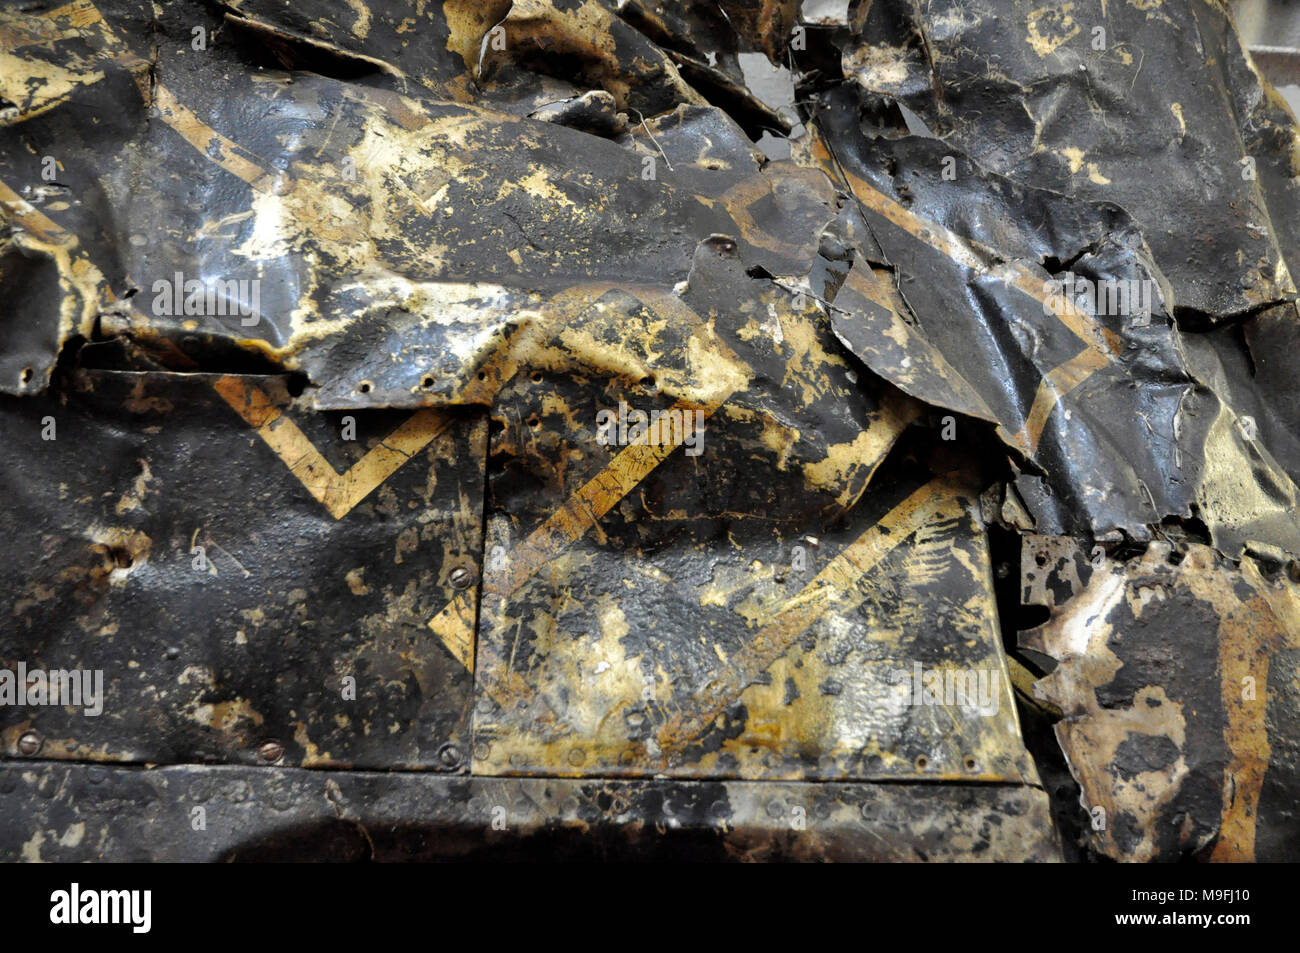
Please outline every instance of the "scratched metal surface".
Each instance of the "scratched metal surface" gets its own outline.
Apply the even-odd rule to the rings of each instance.
[[[0,620],[0,668],[103,669],[105,712],[0,703],[0,858],[30,859],[434,859],[544,856],[792,860],[1295,859],[1295,799],[1299,381],[1295,372],[1296,122],[1244,53],[1226,12],[1206,0],[1076,4],[1049,14],[1020,1],[860,3],[801,22],[798,2],[548,0],[171,3],[76,0],[0,11],[0,437],[7,449],[0,527],[12,540]],[[1146,283],[1150,313],[1120,315],[1050,288],[1063,279]],[[742,56],[791,68],[795,100],[778,108],[748,88]],[[608,440],[621,408],[701,424],[647,440]],[[982,676],[986,706],[921,690],[920,673]],[[762,135],[790,136],[790,159],[771,162],[757,146]]]
[[[105,703],[98,717],[65,707],[5,707],[0,737],[11,751],[29,731],[38,734],[43,758],[143,763],[221,762],[434,769],[456,768],[468,752],[471,680],[458,653],[428,630],[427,623],[460,593],[450,578],[457,567],[477,567],[480,546],[485,416],[468,408],[409,412],[303,413],[280,378],[85,371],[60,398],[2,398],[0,432],[15,452],[0,484],[7,501],[0,518],[15,564],[29,567],[7,592],[0,665],[6,668],[103,670]],[[42,440],[42,420],[56,420],[56,440]],[[260,749],[271,739],[283,754],[268,760]],[[356,440],[339,439],[354,424]]]

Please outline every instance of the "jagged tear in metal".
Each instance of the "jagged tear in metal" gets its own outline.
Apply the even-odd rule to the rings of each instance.
[[[800,5],[792,0],[382,0],[192,3],[72,0],[0,11],[0,418],[6,594],[0,617],[0,856],[12,860],[575,856],[917,860],[1256,860],[1299,858],[1300,414],[1294,262],[1300,251],[1300,134],[1286,102],[1258,73],[1223,4],[1209,0],[929,0]],[[792,102],[750,87],[753,55],[790,72]],[[788,159],[771,160],[756,143],[788,137]]]

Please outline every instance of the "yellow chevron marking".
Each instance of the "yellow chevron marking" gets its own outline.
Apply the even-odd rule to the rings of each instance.
[[[1047,420],[1056,403],[1095,371],[1109,364],[1120,352],[1123,343],[1114,332],[1097,324],[1063,295],[1053,294],[1044,289],[1043,278],[1017,262],[1008,262],[998,270],[1008,285],[1039,302],[1076,336],[1088,345],[1088,350],[1050,372],[1040,384],[1025,427],[1012,437],[1025,451],[1035,452]],[[923,219],[879,191],[844,167],[836,158],[819,135],[814,142],[814,154],[826,167],[838,170],[859,202],[920,241],[971,270],[988,271],[988,265],[972,248],[970,243],[937,223]]]
[[[292,474],[335,518],[339,520],[449,426],[449,418],[427,407],[416,412],[347,471],[339,474],[296,425],[254,384],[240,377],[224,376],[213,385],[218,394],[248,423],[289,468]]]
[[[1031,409],[1023,429],[1017,436],[1018,442],[1036,451],[1044,429],[1052,411],[1062,398],[1087,380],[1095,372],[1109,365],[1108,357],[1088,348],[1048,373],[1039,383]]]
[[[483,592],[505,597],[515,591],[540,569],[592,528],[679,446],[686,436],[684,429],[670,434],[679,441],[656,444],[631,445],[619,452],[607,466],[567,499],[565,503],[511,553],[509,569],[503,582],[484,580]],[[428,624],[458,657],[473,671],[476,615],[473,592],[465,591]],[[518,680],[518,684],[487,687],[490,695],[505,695],[532,690],[503,664],[493,679]],[[706,419],[730,396],[729,392],[720,396],[714,405],[705,408]],[[678,403],[675,408],[685,412],[695,409]]]

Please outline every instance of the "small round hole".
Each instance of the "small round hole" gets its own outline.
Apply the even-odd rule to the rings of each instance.
[[[969,756],[964,759],[963,764],[967,771],[975,771],[977,766],[976,760],[972,757]]]
[[[536,415],[532,415],[527,421],[528,426],[535,429],[541,426],[540,418]]]
[[[487,377],[486,371],[480,371],[477,376],[478,381],[485,381]]]
[[[424,389],[431,389],[434,385],[434,378],[430,375],[425,375],[421,380],[421,387]]]
[[[367,381],[362,381],[358,387],[358,391],[363,394],[367,394],[371,392],[372,388],[371,382]]]
[[[915,761],[915,766],[917,770],[924,770],[929,766],[928,758],[924,756],[918,756]]]
[[[533,383],[542,383],[543,379],[543,374],[539,371],[533,371],[531,375],[531,379]]]
[[[34,371],[32,367],[25,367],[21,373],[21,383],[25,385],[31,381]]]
[[[641,379],[640,383],[643,387],[652,388],[656,386],[656,377],[652,374]]]

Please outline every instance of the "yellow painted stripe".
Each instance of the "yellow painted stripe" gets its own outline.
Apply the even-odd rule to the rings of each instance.
[[[502,582],[483,574],[483,591],[508,597],[541,568],[587,532],[677,448],[681,442],[629,446],[622,450],[511,553],[508,570]],[[659,288],[625,287],[607,281],[575,286],[555,294],[546,305],[556,322],[569,323],[611,290],[633,294],[647,308],[685,326],[706,327],[706,322],[678,297]],[[706,419],[747,383],[746,368],[716,336],[708,344],[721,352],[724,362],[701,375],[707,386],[690,388],[698,403],[677,402],[675,410],[703,410]],[[430,623],[449,646],[474,642],[476,617],[465,606],[453,613],[442,613]],[[484,687],[491,694],[532,691],[505,663],[493,666],[494,685]],[[517,371],[516,351],[526,352],[531,345],[519,340],[499,366],[490,369],[494,390]],[[474,596],[467,592],[456,598],[468,602]],[[531,326],[524,334],[538,333]],[[672,435],[686,437],[683,431]]]
[[[543,566],[596,525],[603,516],[616,505],[682,444],[672,441],[661,444],[632,445],[621,450],[607,466],[575,493],[519,546],[512,552],[504,583],[493,582],[490,591],[504,595],[512,593]],[[674,408],[687,412],[694,409],[678,404]],[[681,431],[673,436],[685,436]]]
[[[922,218],[884,194],[841,164],[820,136],[814,136],[813,156],[840,173],[862,205],[880,215],[921,242],[928,245],[956,262],[972,270],[989,271],[989,263],[974,251],[972,243],[937,223]],[[1006,262],[998,271],[1007,283],[1044,306],[1090,347],[1110,356],[1118,356],[1123,342],[1114,333],[1097,325],[1090,316],[1081,311],[1063,296],[1049,294],[1044,287],[1044,278],[1017,262]]]
[[[1044,287],[1044,279],[1019,263],[1009,262],[1000,266],[999,274],[1007,284],[1036,301],[1086,344],[1089,350],[1055,369],[1040,383],[1024,429],[1013,438],[1031,453],[1036,450],[1047,420],[1056,403],[1091,374],[1117,358],[1123,343],[1117,334],[1098,324],[1063,295],[1053,294]],[[921,218],[879,191],[839,163],[821,137],[815,136],[813,154],[825,165],[835,167],[862,205],[879,214],[913,237],[967,268],[987,272],[988,264],[972,250],[971,243],[938,224]]]
[[[285,173],[273,172],[267,163],[208,125],[186,106],[166,86],[159,84],[150,89],[148,80],[150,64],[130,51],[112,31],[96,7],[88,0],[78,0],[42,14],[41,19],[57,25],[59,32],[40,36],[33,32],[7,27],[0,35],[0,48],[13,49],[37,43],[50,43],[73,36],[84,36],[90,28],[97,28],[105,47],[101,54],[133,72],[146,100],[150,97],[162,120],[181,135],[196,151],[259,191],[284,193],[292,187],[292,179]]]
[[[472,674],[475,669],[476,602],[470,589],[454,596],[438,615],[427,625],[437,635],[448,649]]]
[[[1054,369],[1040,380],[1024,429],[1017,437],[1022,446],[1028,447],[1031,453],[1036,451],[1046,424],[1055,406],[1068,394],[1088,379],[1091,375],[1109,364],[1108,358],[1092,350],[1086,350]]]
[[[988,264],[970,248],[970,243],[938,224],[922,219],[847,170],[843,170],[856,196],[862,203],[917,239],[966,267],[983,272],[990,270]],[[1006,283],[1042,305],[1085,343],[1109,358],[1119,354],[1121,343],[1117,335],[1098,325],[1064,296],[1050,294],[1044,287],[1044,278],[1015,262],[1008,262],[1000,267],[1000,275]]]
[[[1300,648],[1300,590],[1291,582],[1275,584],[1263,578],[1254,560],[1244,559],[1240,570],[1247,583],[1257,591],[1230,619],[1226,614],[1218,629],[1221,691],[1225,714],[1224,740],[1230,756],[1224,773],[1224,805],[1218,840],[1210,859],[1215,862],[1255,862],[1258,803],[1273,751],[1268,734],[1267,706],[1277,698],[1269,693],[1269,670],[1274,661],[1284,665],[1289,657],[1277,653]],[[1254,678],[1255,698],[1246,699],[1243,690],[1246,676]]]
[[[177,99],[173,93],[163,85],[154,87],[154,103],[162,119],[203,156],[252,186],[255,190],[266,193],[277,191],[282,194],[290,188],[291,181],[286,174],[278,176],[270,172],[239,144],[222,135],[202,121],[195,113]]]
[[[91,0],[76,0],[42,14],[46,20],[66,20],[72,28],[81,28],[102,23],[102,17]]]
[[[483,591],[498,596],[509,596],[537,572],[590,530],[616,505],[682,444],[686,435],[683,429],[670,434],[683,439],[659,444],[631,445],[620,451],[609,464],[577,491],[521,544],[512,551],[504,580],[484,575]],[[450,612],[446,609],[428,624],[449,647],[474,644],[476,619],[472,609],[473,594],[465,592],[452,601],[466,603]],[[520,680],[512,687],[504,682],[486,689],[494,696],[531,689]],[[492,674],[492,679],[514,681],[518,678],[503,665]],[[707,419],[729,396],[728,392],[712,407],[704,408]],[[471,660],[467,666],[472,668],[474,653],[472,647],[466,654]],[[679,403],[675,408],[684,411],[696,409]]]
[[[676,714],[661,726],[656,736],[662,751],[678,750],[704,732],[757,678],[790,649],[809,627],[829,610],[850,611],[863,601],[861,579],[906,539],[945,510],[957,508],[955,491],[942,480],[933,481],[915,491],[837,555],[805,588],[768,615],[752,638],[731,653],[726,671],[720,674],[709,698],[702,699],[703,707]]]
[[[267,394],[250,381],[234,376],[224,376],[212,385],[219,395],[252,427],[306,489],[337,521],[351,510],[449,426],[450,418],[429,408],[418,410],[345,473],[339,474],[295,424]],[[428,625],[454,656],[472,673],[475,662],[476,601],[465,591],[452,598]]]
[[[77,240],[75,236],[63,229],[29,203],[3,182],[0,182],[0,209],[6,217],[43,243],[59,246],[76,244]]]
[[[263,440],[290,469],[291,473],[335,518],[339,520],[449,426],[449,418],[429,408],[417,411],[342,475],[336,471],[292,420],[284,416],[267,395],[254,384],[238,377],[224,376],[213,385],[218,394],[252,426]]]
[[[12,52],[24,47],[50,43],[70,36],[69,30],[79,32],[86,27],[102,23],[102,18],[90,0],[75,0],[58,8],[24,17],[21,12],[16,19],[0,24],[0,51]]]

